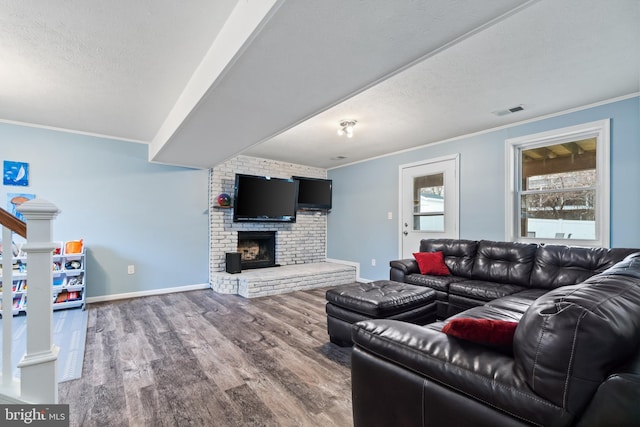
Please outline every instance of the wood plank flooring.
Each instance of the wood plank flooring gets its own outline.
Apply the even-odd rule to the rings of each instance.
[[[71,426],[352,426],[350,364],[351,351],[329,343],[326,331],[325,288],[254,299],[218,294],[210,290],[194,291],[88,305],[89,320],[82,378],[59,384],[59,402],[70,404]]]

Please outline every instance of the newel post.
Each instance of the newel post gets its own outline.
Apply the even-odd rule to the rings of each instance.
[[[27,241],[23,248],[27,255],[27,278],[28,284],[27,307],[27,327],[26,352],[17,366],[21,369],[21,399],[34,403],[50,403],[54,404],[58,402],[58,386],[56,364],[59,348],[53,345],[52,257],[52,253],[56,246],[52,241],[52,220],[60,213],[56,206],[45,200],[36,198],[21,205],[16,209],[26,218],[27,228]]]

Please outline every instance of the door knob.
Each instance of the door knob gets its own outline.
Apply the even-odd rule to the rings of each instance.
[[[405,231],[403,233],[405,236],[409,234],[407,233],[409,232]]]

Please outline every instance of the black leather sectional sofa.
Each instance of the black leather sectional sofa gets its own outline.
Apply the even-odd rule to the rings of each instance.
[[[626,256],[640,249],[607,248],[591,248],[506,242],[441,239],[426,239],[421,241],[420,252],[443,252],[446,264],[451,272],[449,276],[421,275],[415,259],[390,261],[390,280],[429,287],[436,291],[438,306],[438,318],[446,318],[472,307],[483,305],[492,300],[511,295],[525,296],[531,302],[550,290],[562,286],[575,284],[603,271],[620,261]]]
[[[352,379],[354,426],[570,426],[640,426],[640,249],[569,248],[565,246],[465,240],[423,240],[420,251],[442,251],[451,276],[422,276],[413,260],[392,261],[390,279],[397,281],[428,286],[436,290],[441,320],[424,326],[386,319],[369,320],[357,323],[353,327]],[[496,347],[450,336],[441,331],[450,320],[463,318],[518,321],[511,347]]]

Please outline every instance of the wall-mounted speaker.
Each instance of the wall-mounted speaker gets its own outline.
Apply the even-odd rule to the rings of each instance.
[[[226,272],[234,274],[241,272],[241,253],[237,252],[232,252],[230,253],[226,253]]]

